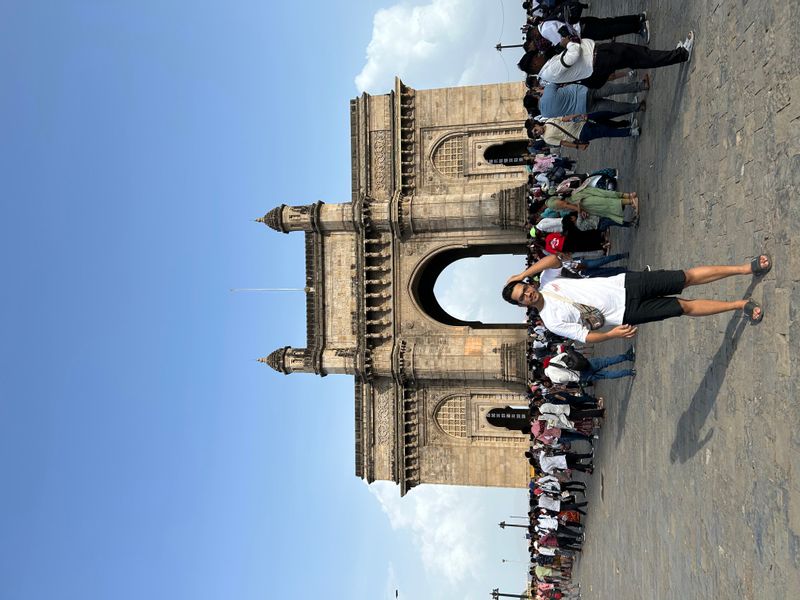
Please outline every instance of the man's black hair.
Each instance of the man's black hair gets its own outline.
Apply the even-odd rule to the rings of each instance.
[[[523,100],[523,104],[528,113],[533,116],[537,116],[540,114],[539,105],[539,99],[532,94],[529,93],[524,96]]]
[[[533,60],[540,54],[537,50],[528,50],[522,57],[517,64],[518,68],[524,72],[530,74],[534,74],[538,73],[538,69],[534,71],[532,65]]]
[[[513,301],[511,294],[515,286],[519,283],[515,281],[509,283],[504,286],[501,293],[504,300],[513,305],[518,306],[523,306],[514,300]]]

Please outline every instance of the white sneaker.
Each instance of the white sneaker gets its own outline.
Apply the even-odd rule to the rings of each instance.
[[[646,11],[643,11],[640,16],[641,24],[639,35],[642,37],[644,45],[649,45],[650,39],[649,20],[648,20]]]
[[[693,47],[694,43],[694,32],[690,31],[687,36],[686,40],[685,40],[680,44],[688,53],[687,63],[691,60]]]
[[[640,128],[638,127],[631,127],[630,134],[631,137],[639,137],[640,135]]]

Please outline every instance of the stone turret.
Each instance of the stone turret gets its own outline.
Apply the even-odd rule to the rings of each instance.
[[[352,232],[357,228],[352,203],[334,204],[326,204],[320,201],[310,205],[292,206],[284,204],[272,209],[262,217],[256,219],[256,222],[264,223],[274,230],[283,233],[288,233],[293,231],[316,232]]]
[[[315,373],[312,363],[311,353],[305,348],[297,349],[287,346],[286,347],[275,350],[266,357],[258,359],[259,362],[266,364],[280,373],[287,374],[299,372],[304,373]]]

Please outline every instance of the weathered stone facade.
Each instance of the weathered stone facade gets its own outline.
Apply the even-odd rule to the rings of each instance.
[[[492,145],[525,138],[521,83],[416,91],[397,80],[393,93],[380,96],[363,95],[351,101],[352,201],[344,204],[282,205],[258,220],[281,232],[303,231],[306,239],[307,346],[303,349],[283,348],[261,360],[282,373],[349,374],[355,376],[356,475],[371,481],[379,479],[399,482],[402,494],[420,482],[513,487],[526,485],[525,463],[518,458],[527,440],[520,434],[488,425],[485,416],[491,408],[524,404],[525,360],[525,330],[522,325],[489,325],[455,319],[439,305],[432,290],[437,277],[448,265],[462,257],[525,251],[525,169],[489,163],[482,155]]]

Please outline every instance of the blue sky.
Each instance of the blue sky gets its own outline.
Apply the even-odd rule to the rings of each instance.
[[[7,1],[0,5],[0,189],[4,211],[0,251],[4,283],[0,301],[0,478],[0,599],[262,599],[323,592],[334,598],[386,598],[397,587],[405,598],[482,598],[494,587],[522,589],[523,565],[501,566],[500,558],[521,560],[525,547],[520,535],[496,528],[496,522],[525,509],[520,491],[420,487],[401,500],[389,483],[368,487],[354,476],[352,378],[282,377],[254,360],[283,345],[304,345],[305,317],[302,295],[230,294],[229,287],[303,286],[302,236],[281,236],[251,221],[276,204],[345,201],[350,197],[348,101],[364,88],[377,93],[388,90],[395,72],[417,88],[508,80],[509,70],[491,46],[504,30],[504,41],[515,41],[523,13],[507,2],[504,27],[500,4],[475,0],[442,0],[394,5],[390,2],[125,1]]]

